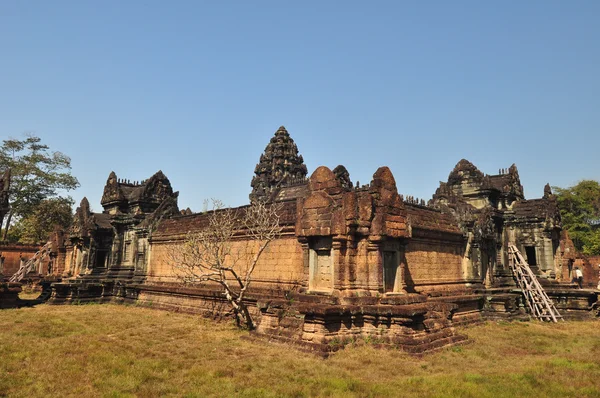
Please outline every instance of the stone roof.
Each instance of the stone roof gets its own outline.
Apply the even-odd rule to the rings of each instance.
[[[132,182],[125,180],[118,179],[114,171],[110,173],[105,186],[101,202],[104,207],[119,204],[130,204],[143,202],[158,205],[167,198],[173,195],[173,191],[169,179],[160,170],[147,180],[139,182]]]
[[[501,192],[503,192],[505,187],[509,185],[511,182],[511,178],[509,175],[505,174],[506,175],[491,175],[489,176],[489,180],[491,187],[492,188],[497,190]]]
[[[486,185],[490,188],[500,191],[503,195],[513,195],[524,200],[524,194],[519,175],[518,170],[515,164],[512,164],[509,169],[504,169],[502,173],[497,175],[490,175],[486,176]]]
[[[111,219],[110,215],[103,213],[92,213],[93,220],[96,226],[101,229],[112,229]]]
[[[466,179],[471,179],[478,182],[482,181],[485,175],[475,166],[469,161],[465,159],[461,159],[456,165],[449,175],[448,180],[448,185],[453,185],[461,182]]]
[[[120,184],[120,188],[123,195],[128,202],[139,202],[143,197],[144,190],[144,186],[137,186],[124,184]]]
[[[76,210],[73,220],[73,222],[69,230],[70,237],[79,237],[81,238],[89,236],[99,229],[106,230],[112,230],[111,218],[110,215],[102,213],[91,213],[88,199],[85,196],[81,201],[79,206]]]
[[[512,209],[516,217],[525,218],[545,218],[547,213],[548,207],[548,200],[544,199],[532,199],[530,200],[519,201],[514,204]]]
[[[178,215],[161,220],[153,234],[153,239],[157,239],[164,238],[175,235],[175,236],[199,231],[208,226],[209,220],[208,215],[212,212],[206,212],[202,213],[197,213],[190,215]],[[277,212],[280,218],[280,225],[284,226],[289,225],[294,225],[296,220],[296,201],[290,201],[277,204]],[[243,206],[233,209],[242,213],[249,207]]]
[[[433,209],[426,208],[422,206],[405,203],[406,213],[407,211],[407,217],[412,228],[417,228],[434,231],[447,232],[459,234],[462,234],[462,232],[453,216]]]
[[[544,228],[549,229],[562,227],[562,221],[556,198],[552,195],[546,198],[519,201],[513,204],[512,210],[512,214],[508,214],[508,222],[516,223],[531,222],[540,222],[544,223]]]

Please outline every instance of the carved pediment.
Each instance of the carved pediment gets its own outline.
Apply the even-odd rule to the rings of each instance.
[[[101,201],[102,205],[113,202],[117,201],[121,201],[126,200],[122,191],[121,191],[117,177],[114,171],[110,173],[110,174],[105,185]]]
[[[95,224],[93,220],[93,216],[90,210],[90,207],[88,199],[85,196],[80,203],[79,207],[76,210],[72,224],[69,232],[72,237],[88,237],[91,231],[94,230]]]
[[[173,190],[169,180],[164,174],[161,170],[154,174],[151,178],[144,182],[144,189],[140,199],[144,200],[148,200],[154,202],[161,202],[173,195]]]

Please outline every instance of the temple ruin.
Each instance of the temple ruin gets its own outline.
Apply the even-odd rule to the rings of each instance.
[[[283,232],[258,262],[248,300],[257,319],[257,335],[323,351],[359,338],[368,338],[381,344],[417,353],[464,341],[453,326],[488,319],[514,319],[528,316],[508,265],[508,243],[513,243],[522,251],[565,318],[590,316],[587,308],[598,299],[595,292],[574,290],[564,279],[565,256],[559,209],[548,185],[540,199],[526,200],[515,164],[492,175],[485,174],[467,160],[460,160],[428,202],[401,195],[389,167],[377,168],[369,185],[354,184],[345,166],[316,168],[307,179],[308,171],[295,143],[284,127],[279,127],[261,155],[251,182],[250,202],[260,200],[278,204]],[[179,210],[177,197],[167,177],[160,171],[143,182],[130,182],[110,172],[102,198],[103,213],[91,213],[87,199],[81,200],[72,229],[56,234],[52,274],[63,280],[52,285],[51,304],[92,301],[136,302],[158,308],[213,314],[227,311],[220,291],[209,284],[183,286],[176,277],[167,255],[169,248],[185,239],[187,233],[205,228],[208,214]]]

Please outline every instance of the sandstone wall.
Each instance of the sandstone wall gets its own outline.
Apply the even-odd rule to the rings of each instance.
[[[417,292],[424,290],[424,291],[435,290],[442,285],[454,285],[463,283],[464,281],[462,262],[463,247],[460,243],[418,239],[414,239],[408,242],[405,255],[406,261],[406,282],[409,287],[412,285]]]
[[[11,244],[0,244],[0,252],[2,257],[4,257],[4,268],[2,272],[5,277],[9,278],[19,269],[22,257],[25,261],[32,257],[41,248],[37,245]]]
[[[253,281],[269,283],[274,282],[288,282],[292,283],[301,282],[304,276],[303,261],[303,255],[301,245],[293,235],[288,235],[271,242],[260,258],[253,275]],[[148,270],[149,281],[160,282],[177,282],[173,269],[173,264],[177,256],[177,241],[152,242],[151,246]],[[236,253],[250,254],[255,253],[257,242],[238,240],[233,242],[232,251]],[[243,269],[243,260],[238,267]]]
[[[588,258],[590,264],[590,268],[588,270],[587,276],[584,269],[584,282],[587,286],[589,282],[591,287],[595,287],[600,286],[600,256],[592,256]]]
[[[579,255],[574,262],[573,266],[572,277],[574,276],[574,271],[575,267],[579,267],[583,273],[583,284],[584,288],[595,288],[598,286],[600,269],[599,265],[600,263],[600,256],[593,256],[589,257],[587,256]]]

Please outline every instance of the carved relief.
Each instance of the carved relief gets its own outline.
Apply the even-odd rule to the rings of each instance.
[[[271,139],[255,168],[255,175],[252,180],[251,184],[252,190],[250,197],[250,201],[261,200],[267,200],[273,190],[279,188],[299,182],[303,182],[307,174],[307,170],[302,157],[299,153],[296,145],[285,128],[282,125]]]

